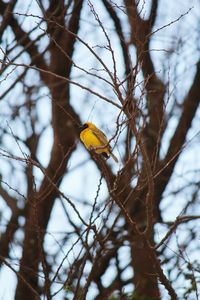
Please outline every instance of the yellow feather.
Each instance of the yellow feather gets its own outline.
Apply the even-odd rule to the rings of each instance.
[[[110,156],[116,161],[114,162],[118,162],[118,160],[115,155],[111,152],[111,148],[105,135],[105,134],[92,123],[91,122],[87,122],[81,127],[83,128],[80,134],[80,138],[83,143],[87,149],[94,149],[95,152],[99,154],[102,154]]]

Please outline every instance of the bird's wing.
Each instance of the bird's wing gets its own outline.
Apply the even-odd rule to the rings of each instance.
[[[103,145],[107,145],[108,143],[107,137],[106,136],[101,130],[97,129],[92,129],[93,134],[98,138]]]

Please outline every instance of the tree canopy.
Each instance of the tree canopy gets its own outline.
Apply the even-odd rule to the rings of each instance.
[[[103,0],[60,0],[54,1],[32,0],[26,1],[18,0],[0,1],[0,60],[1,70],[0,87],[0,224],[1,228],[0,243],[0,266],[1,298],[21,300],[26,299],[64,299],[87,300],[128,299],[133,300],[178,299],[199,299],[200,265],[198,257],[199,247],[199,194],[200,172],[199,134],[200,70],[200,2],[196,0],[187,1]],[[95,153],[95,149],[88,151],[79,140],[80,126],[87,121],[91,121],[106,133],[113,152],[118,158],[118,164]]]

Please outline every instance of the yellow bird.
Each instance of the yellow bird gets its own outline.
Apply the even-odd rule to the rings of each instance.
[[[118,160],[116,156],[112,153],[111,148],[108,142],[107,138],[103,132],[99,129],[92,123],[91,122],[87,122],[80,127],[81,132],[80,133],[80,138],[83,143],[88,150],[94,150],[96,153],[101,154],[105,157],[108,158],[111,156],[115,161],[116,162],[118,162]]]

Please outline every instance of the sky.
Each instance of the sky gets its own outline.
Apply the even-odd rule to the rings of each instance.
[[[171,1],[161,0],[159,4],[159,17],[155,25],[155,30],[177,19],[191,8],[191,12],[184,16],[179,22],[175,22],[159,31],[153,36],[151,44],[151,54],[154,59],[155,68],[160,77],[165,79],[169,89],[169,96],[166,100],[166,110],[170,111],[175,100],[181,103],[191,84],[195,71],[195,64],[199,57],[200,44],[197,30],[200,19],[198,11],[200,5],[197,0],[185,1],[183,5],[181,1]],[[68,197],[77,202],[83,218],[88,219],[91,211],[91,206],[94,200],[100,178],[100,174],[95,165],[90,159],[88,153],[79,142],[77,148],[70,159],[68,172],[64,177],[60,189]],[[193,180],[193,169],[200,170],[200,163],[198,147],[199,117],[199,110],[188,135],[188,144],[180,158],[162,204],[163,216],[166,221],[174,220],[190,197],[191,189],[186,189],[174,196],[173,191],[182,187],[186,182]],[[119,112],[117,108],[111,105],[107,105],[105,110],[105,104],[96,97],[85,91],[71,84],[71,103],[83,122],[90,120],[102,129],[110,137],[114,134],[117,116]],[[33,94],[38,114],[38,126],[35,130],[39,131],[45,128],[39,146],[38,157],[41,164],[47,166],[52,144],[51,113],[51,102],[48,89],[42,85],[36,73],[30,70],[25,83],[39,85],[40,89]],[[106,44],[105,36],[92,15],[85,1],[81,17],[81,22],[79,36],[92,47],[110,69],[113,69],[110,53],[104,48]],[[12,131],[23,139],[32,130],[28,121],[24,124],[20,121],[11,121],[9,116],[11,112],[8,104],[19,105],[23,103],[24,99],[22,87],[18,84],[0,103],[1,119],[1,126],[9,132]],[[61,201],[58,199],[55,204],[48,227],[48,233],[45,240],[45,249],[54,252],[57,248],[57,240],[72,230],[67,222]],[[99,14],[112,43],[117,63],[117,71],[120,79],[124,77],[123,61],[118,39],[111,22],[100,1],[93,1],[96,10]],[[103,93],[113,101],[117,101],[115,93],[110,86],[92,76],[87,76],[77,68],[73,68],[71,78],[99,93]],[[8,160],[0,158],[0,162],[4,177],[12,187],[16,189],[22,194],[26,194],[26,186],[21,183],[25,180],[23,174],[24,166],[16,162],[14,171]],[[108,78],[99,63],[81,43],[77,43],[73,60],[82,68]],[[16,282],[16,276],[4,266],[0,273],[0,281],[2,288],[0,292],[0,299],[13,299],[14,289]],[[25,2],[19,0],[14,13],[42,15],[35,0]],[[181,113],[178,109],[175,115],[168,124],[168,129],[164,137],[163,146],[161,155],[165,155],[171,137],[177,123],[176,117]],[[17,78],[22,71],[22,67],[12,71],[10,67],[1,81],[1,93]],[[4,148],[18,156],[22,155],[20,148],[14,139],[8,135],[3,138]],[[32,16],[27,17],[16,15],[26,31],[33,28],[40,21]],[[1,223],[2,231],[10,217],[10,212],[0,197]],[[114,150],[114,152],[120,160],[123,155],[125,131],[121,135]],[[103,182],[98,200],[99,207],[104,204],[107,194],[106,182]],[[8,29],[3,39],[9,44],[14,44],[12,31]],[[124,21],[123,28],[128,40],[129,36],[129,29],[126,23],[126,17],[119,9],[119,13]],[[12,257],[18,260],[21,255],[20,247],[16,246],[11,251]],[[166,227],[158,225],[156,238],[159,240],[166,231]],[[26,53],[17,58],[18,63],[29,63],[30,59]],[[34,38],[47,27],[43,22],[38,29],[32,33],[31,38]],[[40,51],[44,49],[49,39],[45,36],[38,44]],[[38,186],[42,177],[41,171],[35,169],[36,182]],[[115,165],[112,161],[108,161],[116,173],[123,164]],[[80,244],[69,254],[69,259],[73,260],[74,253],[80,249]],[[144,16],[148,15],[148,0],[143,6]],[[105,283],[112,275],[112,267],[104,277]],[[134,63],[135,57],[135,48],[130,47],[131,56]],[[21,108],[20,113],[22,119],[26,120],[26,111]],[[69,214],[74,214],[72,209],[64,202]],[[20,229],[16,234],[15,238],[21,238],[23,235]],[[64,254],[60,253],[57,259],[57,264],[61,261]],[[173,242],[170,250],[177,251],[176,246]],[[101,227],[101,220],[99,217],[96,222],[97,226]],[[66,253],[70,248],[70,244],[62,250]],[[196,172],[196,181],[199,181],[200,172]],[[73,221],[78,223],[77,215],[73,215]],[[28,154],[26,148],[20,143],[24,152]],[[23,199],[19,197],[19,205],[22,205]],[[17,54],[16,50],[11,54],[12,58]],[[91,290],[91,294],[95,294],[95,286]],[[11,190],[10,193],[16,196],[16,192]],[[140,88],[135,93],[139,96]],[[66,261],[63,267],[67,266],[69,262]],[[173,201],[175,196],[178,201]],[[6,46],[4,41],[2,48]],[[143,77],[139,76],[138,81]],[[75,241],[72,237],[71,242]],[[10,176],[11,172],[14,176]]]

